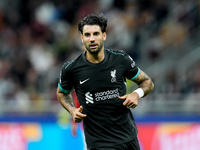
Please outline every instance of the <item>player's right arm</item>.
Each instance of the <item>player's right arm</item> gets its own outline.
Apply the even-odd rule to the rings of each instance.
[[[57,91],[57,97],[62,106],[70,113],[72,117],[74,122],[78,123],[82,121],[87,115],[82,113],[82,111],[83,107],[81,106],[78,108],[75,107],[71,93],[65,94],[67,93],[62,92],[58,86]]]

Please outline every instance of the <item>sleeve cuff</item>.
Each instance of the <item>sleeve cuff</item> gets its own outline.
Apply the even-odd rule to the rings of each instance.
[[[58,86],[61,91],[67,94],[71,93],[72,89],[71,90],[67,90],[63,89],[59,83],[58,82]]]
[[[133,77],[128,80],[133,80],[139,75],[140,71],[139,67],[138,70],[137,74]]]

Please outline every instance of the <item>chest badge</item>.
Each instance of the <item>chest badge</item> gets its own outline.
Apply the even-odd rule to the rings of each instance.
[[[111,74],[111,82],[116,82],[116,69],[110,72]]]

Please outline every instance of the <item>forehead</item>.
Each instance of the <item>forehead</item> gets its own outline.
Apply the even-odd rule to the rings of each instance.
[[[90,33],[97,32],[101,32],[101,29],[99,25],[85,25],[83,28],[83,33]]]

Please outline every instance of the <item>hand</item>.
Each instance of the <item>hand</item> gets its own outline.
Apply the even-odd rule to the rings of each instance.
[[[123,103],[123,105],[129,108],[134,108],[138,105],[139,95],[135,92],[133,92],[133,93],[122,96],[120,96],[117,98],[124,100],[125,99],[125,101]]]
[[[72,113],[72,117],[74,122],[76,123],[80,123],[87,115],[82,113],[83,107],[81,106],[78,108],[73,108]]]

